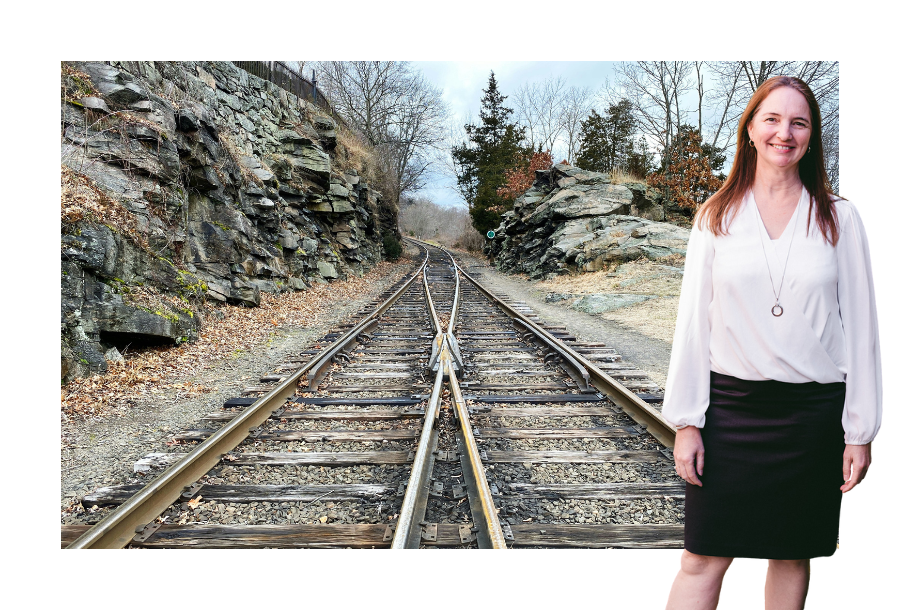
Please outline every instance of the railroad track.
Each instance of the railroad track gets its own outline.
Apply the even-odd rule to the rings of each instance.
[[[174,439],[181,444],[168,453],[150,454],[134,466],[152,480],[148,483],[100,488],[82,498],[84,507],[97,506],[103,517],[98,524],[62,526],[62,546],[70,548],[241,548],[264,547],[343,548],[503,548],[556,547],[681,548],[684,484],[674,473],[671,452],[675,433],[651,404],[662,399],[657,387],[604,344],[579,342],[562,327],[543,325],[527,307],[491,293],[440,248],[410,239],[422,252],[419,268],[315,346],[277,368]]]

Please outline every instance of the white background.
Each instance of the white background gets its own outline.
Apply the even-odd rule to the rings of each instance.
[[[885,384],[883,429],[874,443],[874,463],[865,482],[843,499],[840,549],[833,557],[813,560],[808,608],[887,608],[896,603],[891,594],[896,579],[897,515],[897,329],[893,291],[897,237],[896,75],[887,55],[896,59],[896,35],[889,26],[893,19],[853,2],[832,9],[821,3],[634,3],[604,4],[548,3],[491,8],[484,1],[445,3],[219,3],[189,8],[185,2],[69,4],[64,9],[18,4],[5,10],[3,193],[5,201],[4,282],[6,434],[28,436],[4,448],[5,598],[12,608],[52,601],[56,607],[111,604],[139,608],[159,606],[158,598],[185,607],[207,606],[217,599],[236,605],[278,600],[287,607],[526,607],[663,608],[681,551],[374,552],[370,551],[246,552],[129,552],[71,553],[58,550],[58,421],[56,388],[59,291],[57,281],[58,115],[58,62],[62,59],[390,59],[433,60],[828,59],[841,61],[841,193],[858,206],[870,238],[880,319]],[[725,580],[720,609],[761,608],[765,561],[736,560]],[[236,593],[219,589],[242,581]]]

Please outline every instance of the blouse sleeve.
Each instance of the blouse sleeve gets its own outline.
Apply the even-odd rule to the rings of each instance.
[[[662,416],[676,427],[692,425],[702,429],[705,423],[705,415],[709,402],[710,360],[710,326],[709,311],[713,296],[712,269],[714,254],[714,237],[711,231],[698,228],[695,223],[689,238],[670,363],[667,376]]]
[[[841,220],[840,235],[837,246],[838,278],[838,302],[845,340],[847,358],[846,395],[842,420],[846,444],[859,445],[870,443],[880,429],[882,406],[882,377],[879,338],[869,246],[863,225],[856,209],[848,202],[836,202],[838,206],[846,205],[849,211]]]

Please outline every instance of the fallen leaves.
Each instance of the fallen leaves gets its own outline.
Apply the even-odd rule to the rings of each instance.
[[[402,259],[403,266],[382,262],[362,277],[351,276],[346,280],[337,280],[327,284],[315,284],[305,291],[276,294],[262,293],[260,307],[252,308],[208,302],[198,340],[169,347],[149,347],[136,350],[124,350],[125,363],[110,363],[108,373],[73,380],[61,389],[61,409],[64,414],[90,417],[126,414],[142,396],[154,395],[167,400],[179,400],[210,392],[216,389],[197,379],[212,365],[234,360],[276,336],[278,327],[312,328],[318,324],[318,313],[345,303],[376,296],[380,293],[379,282],[389,276],[396,276],[407,269],[411,261]],[[235,366],[226,363],[224,368],[234,370]]]

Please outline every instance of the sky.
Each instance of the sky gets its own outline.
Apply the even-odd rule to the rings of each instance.
[[[461,125],[467,120],[477,120],[483,91],[487,86],[490,73],[493,69],[500,93],[510,98],[503,103],[508,107],[513,107],[511,95],[528,82],[535,83],[545,81],[550,78],[563,77],[566,81],[567,86],[588,87],[598,90],[602,88],[606,79],[613,80],[613,62],[603,61],[412,61],[412,66],[420,71],[433,85],[441,90],[455,122]],[[428,187],[414,195],[427,198],[441,205],[466,207],[465,201],[452,189],[456,179],[438,172],[432,172]]]

